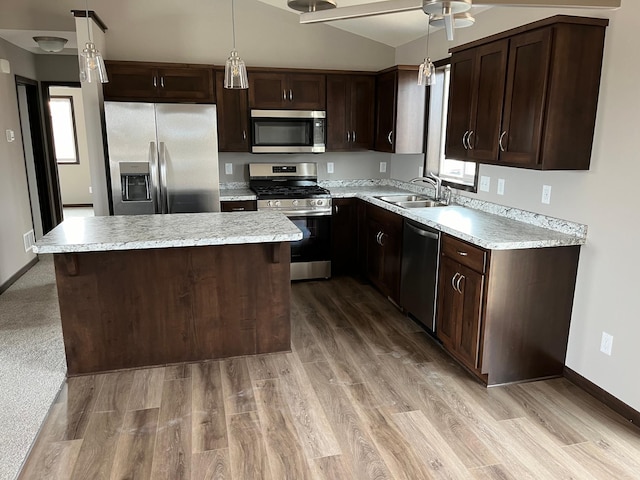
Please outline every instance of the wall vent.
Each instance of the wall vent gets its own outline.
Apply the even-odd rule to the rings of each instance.
[[[35,237],[34,232],[32,229],[23,235],[23,237],[25,252],[27,252],[31,251],[35,243]]]

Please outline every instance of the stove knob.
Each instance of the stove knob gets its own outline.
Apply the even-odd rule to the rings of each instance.
[[[293,200],[292,204],[294,205],[292,206],[296,206],[300,203],[299,202],[298,200]]]
[[[314,206],[315,205],[315,201],[313,200],[309,200],[308,202],[310,206]]]
[[[317,204],[318,206],[322,206],[324,203],[324,201],[322,200],[317,200]]]
[[[275,201],[275,206],[278,207],[281,205],[281,202],[278,200]]]
[[[267,207],[271,207],[272,205],[272,201],[270,200],[268,201],[267,202]]]

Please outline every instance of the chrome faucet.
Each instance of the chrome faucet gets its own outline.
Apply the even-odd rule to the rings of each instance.
[[[442,196],[442,179],[430,171],[426,176],[414,178],[415,179],[410,180],[410,183],[414,183],[419,182],[427,183],[433,186],[435,190],[434,199],[436,201],[440,201]]]

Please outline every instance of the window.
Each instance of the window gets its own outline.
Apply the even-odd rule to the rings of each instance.
[[[54,142],[55,157],[58,164],[78,164],[79,162],[73,102],[72,96],[52,96],[49,103]]]
[[[436,84],[430,87],[429,119],[427,139],[427,154],[426,163],[427,171],[437,171],[439,176],[443,179],[444,183],[455,188],[476,191],[477,166],[476,162],[466,162],[445,157],[445,146],[450,70],[450,64],[436,67]]]

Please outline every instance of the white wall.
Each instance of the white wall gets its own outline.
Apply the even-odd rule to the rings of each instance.
[[[77,87],[50,87],[50,93],[53,97],[57,95],[64,96],[71,96],[73,100],[79,163],[77,164],[58,164],[58,170],[61,194],[63,205],[92,204],[92,195],[89,190],[91,185],[87,139],[85,129],[85,122],[83,101],[81,88]]]
[[[640,231],[635,184],[640,175],[640,166],[637,141],[640,135],[640,98],[637,85],[640,67],[636,61],[639,35],[640,2],[625,1],[620,9],[614,12],[513,8],[494,8],[478,16],[475,27],[456,31],[456,42],[447,43],[441,30],[431,38],[432,59],[444,58],[447,48],[559,13],[609,18],[611,22],[607,30],[605,52],[594,145],[590,170],[583,172],[538,172],[504,167],[480,166],[480,175],[491,176],[491,193],[478,193],[477,198],[587,224],[589,228],[587,244],[582,247],[566,365],[639,411],[640,389],[636,369],[640,362],[640,351],[637,340],[640,336],[640,311],[637,301],[639,283],[635,269],[640,263],[640,251],[635,237]],[[418,63],[423,59],[425,43],[422,39],[397,49],[396,59],[397,63]],[[598,351],[603,330],[614,336],[612,357]],[[540,204],[542,184],[552,185],[552,200],[550,205]],[[505,196],[499,196],[495,193],[498,177],[506,180]]]
[[[32,253],[24,251],[23,234],[33,228],[30,205],[18,107],[15,79],[15,74],[30,78],[35,78],[35,68],[34,55],[20,49],[0,39],[0,58],[9,60],[11,67],[11,74],[0,73],[0,141],[0,211],[0,286],[6,282],[36,256]],[[9,144],[4,134],[7,129],[15,131],[15,141]]]

